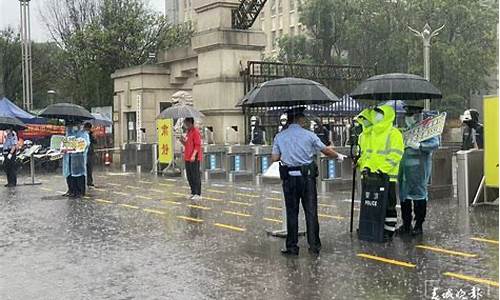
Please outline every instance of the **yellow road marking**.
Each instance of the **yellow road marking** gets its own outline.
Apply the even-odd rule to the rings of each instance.
[[[499,241],[497,240],[488,239],[475,237],[472,237],[469,239],[473,240],[483,242],[499,245]]]
[[[267,209],[279,211],[282,211],[282,208],[278,207],[275,207],[269,206],[265,208]]]
[[[121,186],[121,184],[111,183],[107,183],[108,185],[117,186]]]
[[[193,208],[205,210],[209,210],[212,208],[203,206],[188,204],[187,206],[191,208]]]
[[[167,181],[176,182],[176,180],[174,179],[167,179],[169,178],[165,179]]]
[[[153,209],[145,208],[144,207],[143,211],[157,214],[164,215],[167,213],[165,212]]]
[[[125,204],[118,204],[123,207],[135,209],[139,209],[139,207],[137,206]]]
[[[259,198],[262,196],[258,195],[250,194],[240,193],[236,193],[236,195],[243,196],[245,196],[255,198]]]
[[[183,196],[183,197],[187,195],[180,193],[174,192],[171,194],[179,196]]]
[[[184,216],[176,216],[177,218],[182,219],[188,221],[197,222],[199,223],[204,221],[201,219],[195,218]]]
[[[382,262],[400,266],[412,268],[415,268],[416,265],[411,263],[385,258],[371,255],[362,253],[358,253],[356,256],[365,258]]]
[[[95,188],[94,186],[93,190],[99,191],[103,192],[101,191],[105,191],[106,190],[99,188]]]
[[[318,214],[319,217],[325,218],[329,218],[333,219],[342,220],[344,219],[344,217],[331,215],[323,214]]]
[[[424,245],[416,245],[416,248],[424,249],[436,252],[460,256],[473,258],[471,257],[477,257],[477,255],[475,254],[466,253],[462,252],[449,250],[435,247]]]
[[[224,194],[228,192],[224,191],[223,191],[211,189],[207,189],[208,192],[219,193]]]
[[[282,204],[283,200],[279,198],[278,198],[265,198],[272,201],[281,202]]]
[[[203,199],[204,199],[212,201],[216,201],[220,202],[224,200],[220,199],[214,198],[211,197],[203,196],[202,200]]]
[[[173,184],[159,183],[158,184],[162,186],[167,186],[168,187],[173,186]]]
[[[129,194],[121,192],[113,191],[114,194],[116,194],[124,196],[129,196]]]
[[[125,186],[128,188],[135,189],[140,189],[140,187],[133,186],[129,185]]]
[[[91,197],[87,196],[83,196],[84,199],[91,199]]]
[[[443,275],[455,278],[460,279],[467,281],[478,283],[489,285],[496,287],[499,287],[499,283],[491,280],[478,278],[470,276],[460,274],[449,272],[444,272]]]
[[[148,190],[152,191],[160,193],[163,193],[164,191],[156,189],[150,189]]]
[[[150,197],[138,195],[135,197],[148,200],[152,200],[152,198]]]
[[[54,191],[52,189],[41,187],[40,189],[44,190],[45,191]]]
[[[325,207],[329,207],[334,208],[337,206],[333,205],[319,203],[318,206]]]
[[[96,202],[104,203],[109,204],[113,203],[112,201],[101,199],[95,199]]]
[[[249,214],[237,212],[229,211],[223,211],[223,213],[228,214],[239,216],[246,217],[250,217],[251,215]]]
[[[179,205],[182,203],[180,202],[173,201],[167,200],[162,200],[162,202],[175,205]]]
[[[241,227],[234,226],[220,223],[215,223],[214,225],[218,227],[224,228],[236,231],[240,231],[241,232],[246,231],[246,229]]]
[[[237,201],[229,201],[229,203],[240,205],[247,206],[251,206],[254,204],[250,203],[246,203]]]
[[[150,184],[153,182],[147,181],[141,181],[143,180],[137,182],[143,183]]]
[[[277,223],[283,223],[283,221],[281,220],[270,218],[263,218],[263,220]]]

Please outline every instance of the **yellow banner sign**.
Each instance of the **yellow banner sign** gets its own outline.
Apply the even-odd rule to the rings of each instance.
[[[158,119],[157,122],[158,141],[159,163],[171,163],[174,157],[173,133],[173,119]]]
[[[486,186],[499,188],[499,138],[498,140],[499,128],[498,114],[499,108],[499,100],[498,96],[485,96],[483,104],[484,118],[484,173]]]

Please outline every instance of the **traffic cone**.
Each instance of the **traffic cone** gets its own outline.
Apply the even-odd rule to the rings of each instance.
[[[110,166],[111,164],[111,157],[108,151],[107,153],[106,151],[105,156],[105,166]]]

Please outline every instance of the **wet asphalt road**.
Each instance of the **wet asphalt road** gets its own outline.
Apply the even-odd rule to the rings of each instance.
[[[382,244],[362,242],[349,234],[349,193],[321,194],[319,210],[323,249],[319,257],[309,255],[305,238],[300,239],[301,252],[298,258],[282,257],[279,252],[284,240],[266,235],[266,230],[281,228],[282,198],[279,185],[266,185],[259,187],[249,183],[230,184],[226,182],[203,183],[203,200],[195,202],[184,198],[188,191],[187,183],[182,179],[118,173],[99,172],[95,177],[97,188],[92,189],[82,200],[70,200],[61,196],[65,191],[63,176],[51,174],[38,176],[43,184],[38,186],[19,186],[12,189],[0,188],[0,299],[432,299],[433,293],[436,299],[498,299],[498,207],[477,207],[468,212],[458,207],[455,200],[430,202],[424,237],[416,239],[395,238],[393,242]]]

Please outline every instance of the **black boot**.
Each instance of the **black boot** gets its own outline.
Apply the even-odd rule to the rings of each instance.
[[[403,223],[396,231],[396,234],[400,235],[404,235],[411,234],[412,230],[412,204],[411,200],[408,200],[408,199],[401,202],[401,211]]]
[[[423,234],[423,230],[422,226],[425,220],[426,214],[426,207],[427,201],[425,200],[414,200],[413,203],[414,203],[415,211],[415,226],[413,230],[412,231],[412,235],[415,236],[421,235]]]

